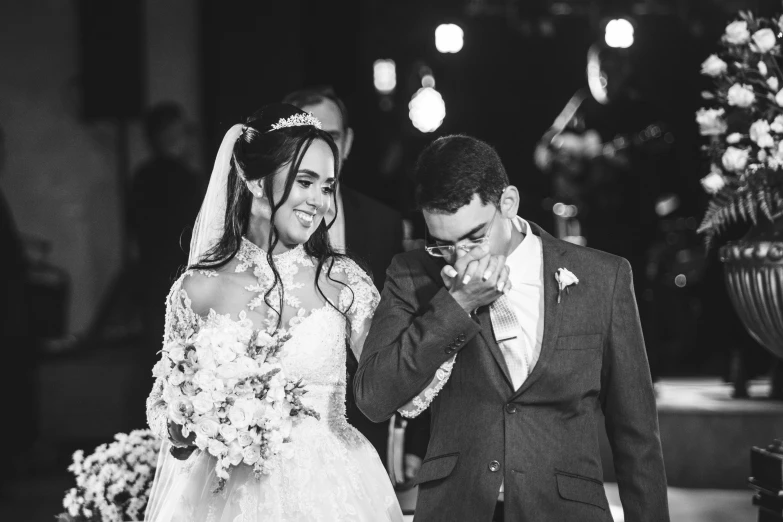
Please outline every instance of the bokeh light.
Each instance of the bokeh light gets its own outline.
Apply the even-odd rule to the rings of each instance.
[[[440,24],[435,31],[435,42],[437,50],[442,53],[457,53],[462,49],[464,33],[461,27],[455,24]]]
[[[393,59],[379,59],[374,62],[373,71],[373,77],[375,89],[382,94],[389,94],[393,92],[396,87],[396,65]]]
[[[423,87],[414,94],[409,104],[409,116],[412,123],[419,131],[426,133],[432,132],[439,128],[443,121],[446,114],[445,103],[440,93],[431,87]]]
[[[632,24],[626,19],[621,18],[610,20],[607,24],[605,32],[605,41],[608,46],[615,48],[629,48],[634,42],[634,29]]]

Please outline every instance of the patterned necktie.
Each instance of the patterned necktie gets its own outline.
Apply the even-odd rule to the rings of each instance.
[[[516,349],[512,344],[522,345],[522,343],[505,342],[521,338],[522,330],[517,317],[511,308],[511,304],[506,295],[500,295],[490,306],[490,318],[495,339],[503,355],[511,377],[514,390],[518,389],[527,377],[528,365],[522,350]]]

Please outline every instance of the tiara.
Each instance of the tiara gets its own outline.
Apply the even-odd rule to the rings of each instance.
[[[287,118],[281,118],[276,124],[272,124],[270,131],[278,130],[283,128],[312,125],[321,130],[322,125],[320,121],[310,113],[297,113]]]

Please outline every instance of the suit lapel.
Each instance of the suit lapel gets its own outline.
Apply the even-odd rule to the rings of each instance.
[[[554,276],[557,269],[564,266],[564,259],[566,251],[560,242],[533,223],[529,222],[533,232],[541,238],[543,255],[544,303],[544,329],[540,356],[532,372],[518,390],[513,394],[512,399],[518,397],[533,385],[545,372],[553,351],[558,335],[563,307],[562,303],[558,305],[558,286]]]

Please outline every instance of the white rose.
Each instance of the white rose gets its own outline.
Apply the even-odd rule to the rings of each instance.
[[[780,141],[778,145],[777,149],[775,153],[775,157],[778,161],[783,162],[783,141]]]
[[[215,387],[216,376],[214,371],[206,369],[202,369],[197,371],[193,378],[193,383],[203,390],[213,390]]]
[[[260,447],[257,445],[251,445],[244,448],[243,453],[243,461],[245,464],[252,465],[256,463],[260,459],[261,455]]]
[[[195,427],[195,433],[200,434],[204,437],[212,439],[217,437],[219,430],[220,425],[215,418],[208,417],[203,417],[197,421]]]
[[[240,431],[237,436],[237,441],[242,447],[247,446],[253,443],[253,438],[252,434],[247,431]]]
[[[767,83],[771,90],[776,91],[778,90],[779,84],[778,78],[774,76],[767,78]]]
[[[170,373],[167,378],[169,383],[174,386],[178,386],[182,384],[185,380],[185,374],[181,371],[175,368]]]
[[[196,412],[201,415],[205,414],[209,412],[213,409],[214,404],[210,393],[203,391],[192,398],[193,407]]]
[[[229,348],[225,347],[221,347],[213,350],[213,356],[215,361],[218,366],[224,364],[231,362],[235,359],[237,354]]]
[[[770,130],[770,124],[765,120],[757,120],[750,126],[749,133],[750,139],[758,143],[759,139],[764,136],[769,134]]]
[[[560,288],[565,288],[573,284],[578,284],[579,282],[578,278],[574,274],[568,270],[564,268],[559,268],[556,273],[556,279],[559,284]]]
[[[759,72],[763,75],[761,76],[766,76],[768,72],[768,69],[766,65],[763,61],[758,62],[758,66]]]
[[[734,147],[728,147],[722,158],[722,164],[726,170],[734,172],[740,172],[744,170],[747,164],[749,155],[749,150],[745,149],[741,149]]]
[[[722,117],[724,114],[724,109],[707,109],[701,108],[696,115],[696,120],[700,127],[700,134],[705,136],[710,135],[719,135],[726,132],[727,126]]]
[[[771,135],[767,134],[765,134],[759,138],[758,143],[759,147],[764,148],[770,148],[774,147],[775,143],[774,140]]]
[[[175,363],[179,363],[185,359],[185,350],[180,344],[171,348],[168,352],[168,357]]]
[[[778,115],[775,119],[770,126],[771,130],[777,133],[783,133],[783,115]]]
[[[757,157],[758,161],[763,163],[767,158],[767,152],[763,149],[762,149],[757,153]],[[774,146],[774,142],[770,145],[770,147]]]
[[[776,103],[780,106],[783,106],[783,89],[776,94],[775,99]]]
[[[190,381],[185,381],[181,386],[182,391],[184,395],[189,396],[194,396],[196,393],[197,387],[194,383]]]
[[[247,400],[238,400],[229,410],[228,418],[232,425],[237,428],[245,428],[251,425],[253,421],[255,410],[254,405]]]
[[[182,398],[169,403],[168,410],[167,412],[169,419],[178,424],[184,424],[193,413],[194,410],[191,401],[185,398]]]
[[[234,441],[237,437],[238,433],[237,428],[230,424],[223,423],[225,424],[220,424],[219,430],[220,434],[226,442],[230,442]]]
[[[196,359],[199,365],[203,369],[214,369],[216,365],[212,351],[209,347],[199,346],[196,349]]]
[[[208,450],[210,454],[216,457],[221,457],[227,453],[227,449],[226,445],[219,441],[215,439],[210,439],[208,443]]]
[[[735,44],[742,44],[747,42],[750,38],[750,34],[747,28],[747,21],[735,21],[728,25],[726,29],[724,38],[730,43]]]
[[[216,373],[219,378],[226,380],[237,379],[241,378],[245,375],[245,371],[243,367],[235,362],[227,362],[219,365],[216,370]],[[232,355],[236,355],[232,353]]]
[[[727,98],[729,105],[731,105],[743,108],[749,107],[755,100],[755,95],[752,86],[746,85],[734,84],[728,89]]]
[[[742,134],[738,133],[733,133],[729,135],[728,135],[726,139],[727,143],[731,144],[735,144],[739,142],[742,138]]]
[[[701,73],[713,77],[717,77],[726,72],[727,68],[726,62],[721,59],[716,55],[712,53],[701,65]]]
[[[701,184],[704,189],[707,193],[712,195],[720,191],[726,184],[723,176],[713,170],[712,172],[705,177],[701,179]]]
[[[776,40],[774,32],[768,28],[757,30],[752,36],[753,42],[755,45],[755,50],[761,53],[769,52],[776,45]]]

